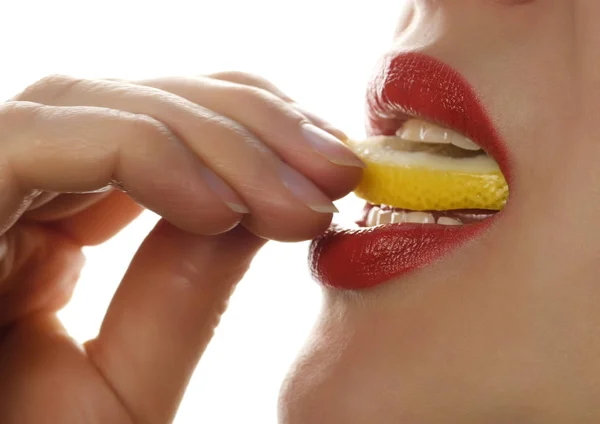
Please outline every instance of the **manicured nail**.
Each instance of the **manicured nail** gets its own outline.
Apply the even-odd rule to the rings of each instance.
[[[320,213],[335,213],[339,212],[332,202],[323,192],[304,176],[297,171],[281,161],[280,168],[280,172],[281,178],[284,184],[292,194],[311,209]]]
[[[345,145],[336,137],[322,129],[314,125],[306,123],[302,125],[302,131],[305,138],[311,145],[315,151],[323,156],[332,163],[340,165],[364,168],[366,167],[362,160],[357,156]]]
[[[341,130],[335,127],[334,125],[320,117],[314,113],[297,104],[295,106],[298,111],[299,111],[314,124],[315,124],[340,140],[344,142],[344,141],[348,140],[348,136]]]
[[[231,209],[236,213],[245,214],[249,213],[249,210],[240,197],[229,185],[210,169],[205,166],[201,165],[200,172],[204,180],[212,191]]]

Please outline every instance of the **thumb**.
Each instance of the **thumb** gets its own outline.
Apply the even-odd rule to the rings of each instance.
[[[216,236],[199,236],[184,232],[162,220],[141,246],[110,306],[98,337],[86,345],[88,355],[137,422],[170,422],[176,411],[193,370],[210,340],[235,286],[247,270],[253,257],[265,241],[253,235],[240,226],[229,232]]]

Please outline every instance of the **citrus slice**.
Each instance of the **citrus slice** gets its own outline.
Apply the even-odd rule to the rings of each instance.
[[[397,208],[419,211],[428,210],[483,209],[500,210],[505,205],[509,193],[506,181],[496,162],[483,151],[468,151],[449,144],[441,145],[409,142],[398,137],[379,136],[360,141],[348,141],[348,145],[358,154],[367,165],[361,182],[355,191],[356,195],[374,205],[387,205]]]

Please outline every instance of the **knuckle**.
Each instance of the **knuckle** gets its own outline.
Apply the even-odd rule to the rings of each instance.
[[[241,85],[233,88],[232,89],[240,99],[241,101],[245,101],[250,103],[254,106],[260,105],[267,102],[268,100],[267,92],[260,88],[253,86]]]
[[[161,142],[167,139],[171,139],[175,137],[167,126],[159,121],[147,115],[133,115],[133,117],[130,116],[130,138],[133,139],[143,140],[145,142]]]
[[[45,98],[51,98],[58,97],[62,91],[63,92],[69,89],[72,85],[76,84],[76,80],[68,76],[55,74],[47,76],[35,82],[27,87],[23,92],[18,95],[18,100],[25,100]]]
[[[1,130],[13,128],[25,128],[26,123],[31,122],[35,117],[42,106],[38,104],[29,102],[13,101],[0,104],[0,133],[5,132]]]
[[[210,135],[216,138],[224,140],[242,139],[246,140],[254,138],[253,134],[241,123],[221,114],[214,113],[203,116],[194,123],[197,132],[206,136]]]
[[[72,83],[77,81],[76,79],[71,77],[67,75],[57,74],[52,74],[42,78],[30,86],[31,88],[36,87],[42,88],[51,87],[58,87],[72,84]]]
[[[212,77],[217,78],[233,81],[246,84],[251,83],[255,84],[264,82],[263,78],[257,75],[240,71],[225,71],[217,73],[211,75]]]
[[[286,102],[291,103],[295,102],[291,98],[282,91],[271,82],[260,75],[238,71],[227,71],[214,74],[209,77],[220,79],[243,85],[245,85],[261,89],[274,95]]]
[[[69,94],[73,92],[76,88],[89,82],[88,80],[73,77],[65,75],[56,74],[45,77],[32,84],[17,96],[17,100],[31,101],[35,101],[39,103],[52,103],[65,97]]]
[[[285,101],[273,94],[261,88],[250,86],[239,86],[232,89],[239,101],[251,109],[255,109],[268,116],[275,114],[275,116],[282,116],[297,121],[304,120],[304,117],[297,111],[288,105]]]

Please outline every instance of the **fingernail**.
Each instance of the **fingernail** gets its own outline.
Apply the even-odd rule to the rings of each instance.
[[[307,123],[302,125],[302,131],[305,138],[311,145],[315,151],[323,156],[332,163],[340,165],[364,168],[366,167],[362,160],[357,156],[345,145],[336,137],[322,129],[312,124]]]
[[[344,142],[344,141],[348,140],[348,136],[341,130],[337,128],[332,124],[314,113],[297,104],[295,106],[298,111],[299,111],[307,118],[313,123],[320,127],[340,140]]]
[[[201,165],[200,172],[204,180],[212,191],[231,209],[236,213],[245,214],[249,213],[249,210],[240,197],[229,185],[210,169],[203,165]]]
[[[335,213],[339,212],[332,202],[323,192],[304,176],[281,161],[280,170],[281,179],[288,190],[297,198],[311,209],[320,213]]]

